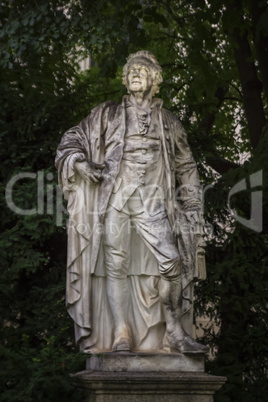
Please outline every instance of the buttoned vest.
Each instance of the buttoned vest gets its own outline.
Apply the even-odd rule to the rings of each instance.
[[[123,155],[118,176],[113,189],[113,194],[110,200],[110,204],[115,208],[121,212],[125,204],[135,191],[138,190],[145,210],[151,215],[155,215],[165,210],[164,201],[163,181],[164,177],[164,166],[162,152],[162,146],[160,136],[160,130],[159,117],[157,113],[157,109],[153,104],[147,114],[139,111],[126,98],[126,129],[124,143]]]

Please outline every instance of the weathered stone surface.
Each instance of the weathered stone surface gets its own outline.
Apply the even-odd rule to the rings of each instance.
[[[155,372],[165,371],[172,372],[204,372],[204,355],[200,354],[182,355],[184,354],[144,353],[125,353],[121,352],[119,353],[107,353],[91,355],[87,360],[86,367],[88,370],[112,372],[131,372],[135,371],[150,372],[154,371]]]
[[[75,385],[81,389],[85,389],[85,398],[83,402],[165,402],[213,402],[213,395],[225,382],[227,378],[213,376],[203,373],[145,372],[95,372],[88,370],[73,375],[72,379]]]
[[[162,67],[149,51],[141,50],[129,56],[123,69],[122,80],[129,93],[120,102],[107,101],[98,106],[83,120],[64,134],[57,150],[56,165],[59,172],[59,183],[68,202],[68,244],[66,305],[75,325],[75,335],[81,351],[92,353],[135,351],[143,352],[154,351],[187,353],[192,352],[208,353],[208,348],[191,337],[194,281],[205,278],[204,243],[202,239],[202,191],[196,164],[187,140],[187,136],[177,116],[163,108],[163,100],[154,97],[162,81]]]

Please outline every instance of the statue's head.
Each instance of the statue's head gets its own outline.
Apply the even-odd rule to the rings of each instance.
[[[142,50],[130,55],[127,59],[127,63],[123,66],[122,80],[123,84],[127,87],[129,93],[136,85],[138,89],[139,82],[135,83],[135,79],[133,79],[133,75],[137,74],[137,76],[139,72],[141,81],[144,81],[139,85],[150,85],[151,89],[151,95],[153,96],[154,94],[159,92],[159,87],[163,80],[162,75],[162,69],[155,57],[155,56],[148,51]]]

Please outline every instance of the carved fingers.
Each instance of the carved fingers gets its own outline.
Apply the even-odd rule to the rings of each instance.
[[[187,222],[193,225],[199,222],[200,222],[200,210],[189,210],[184,212]]]
[[[105,165],[103,164],[90,163],[86,161],[82,161],[84,162],[76,162],[74,166],[76,171],[77,171],[82,178],[82,179],[86,181],[90,181],[94,183],[98,183],[103,179],[102,172],[103,168],[104,169]]]

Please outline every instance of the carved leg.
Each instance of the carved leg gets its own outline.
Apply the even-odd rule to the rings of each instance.
[[[166,321],[166,329],[167,339],[172,350],[182,353],[205,353],[209,350],[207,347],[198,343],[184,331],[181,320],[182,295],[180,271],[181,267],[180,258],[175,239],[168,220],[166,216],[159,216],[159,220],[152,221],[147,217],[141,216],[135,217],[135,223],[139,230],[139,234],[156,258],[159,264],[159,270],[161,277],[159,293],[164,309]]]
[[[127,278],[127,274],[129,262],[129,250],[130,236],[128,224],[129,222],[129,218],[127,214],[118,211],[111,207],[110,207],[106,217],[105,248],[105,260],[107,279],[107,293],[110,306],[114,321],[114,336],[113,351],[126,351],[130,350],[130,332],[127,325],[127,313],[129,294]]]
[[[110,306],[114,320],[115,329],[114,336],[113,351],[130,351],[130,339],[128,325],[127,327],[125,316],[126,312],[126,308],[128,301],[128,289],[127,278],[118,279],[107,277],[107,292]]]
[[[169,280],[162,277],[160,283],[160,287],[159,292],[161,300],[163,304],[166,321],[167,338],[172,352],[173,351],[183,353],[208,353],[208,347],[198,343],[184,331],[181,322],[181,281],[179,277]]]

